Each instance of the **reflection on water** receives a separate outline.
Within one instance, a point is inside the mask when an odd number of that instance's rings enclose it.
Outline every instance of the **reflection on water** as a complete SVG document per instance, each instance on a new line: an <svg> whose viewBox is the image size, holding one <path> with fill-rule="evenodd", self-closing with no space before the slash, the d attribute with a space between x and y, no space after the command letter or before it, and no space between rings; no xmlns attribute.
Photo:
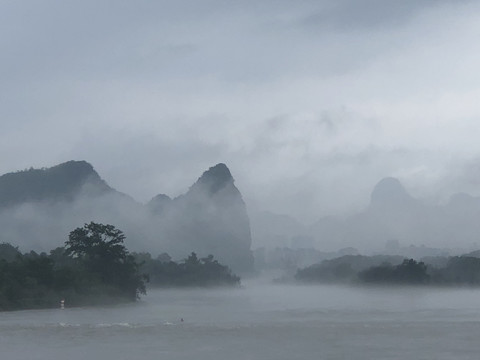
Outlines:
<svg viewBox="0 0 480 360"><path fill-rule="evenodd" d="M152 290L140 303L101 308L72 308L48 310L20 311L0 314L0 339L1 359L112 359L314 359L477 359L480 348L477 340L480 335L480 290L465 289L399 288L392 289L331 286L289 286L252 282L239 289L195 290Z"/></svg>

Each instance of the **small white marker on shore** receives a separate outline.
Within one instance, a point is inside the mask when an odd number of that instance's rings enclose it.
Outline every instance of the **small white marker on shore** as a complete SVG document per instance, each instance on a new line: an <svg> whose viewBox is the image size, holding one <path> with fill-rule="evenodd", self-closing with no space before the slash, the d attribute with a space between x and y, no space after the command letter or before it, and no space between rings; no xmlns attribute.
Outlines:
<svg viewBox="0 0 480 360"><path fill-rule="evenodd" d="M62 311L65 307L65 301L63 298L60 302L60 309L62 309Z"/></svg>

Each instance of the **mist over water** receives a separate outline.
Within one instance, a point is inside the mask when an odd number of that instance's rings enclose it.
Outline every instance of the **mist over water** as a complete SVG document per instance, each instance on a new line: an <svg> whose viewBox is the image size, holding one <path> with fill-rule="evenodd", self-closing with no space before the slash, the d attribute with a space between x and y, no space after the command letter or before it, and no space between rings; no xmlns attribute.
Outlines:
<svg viewBox="0 0 480 360"><path fill-rule="evenodd" d="M362 359L476 359L480 348L477 339L480 332L480 290L463 289L387 288L275 285L257 280L247 282L243 288L206 290L190 289L151 290L141 303L104 308L75 308L5 312L0 314L0 344L3 360L32 359L150 359L154 358L177 359Z"/></svg>

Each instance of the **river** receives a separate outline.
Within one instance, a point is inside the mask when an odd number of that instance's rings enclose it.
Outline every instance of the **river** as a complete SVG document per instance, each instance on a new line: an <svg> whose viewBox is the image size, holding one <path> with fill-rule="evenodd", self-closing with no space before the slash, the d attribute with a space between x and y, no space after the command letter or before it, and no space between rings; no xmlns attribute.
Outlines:
<svg viewBox="0 0 480 360"><path fill-rule="evenodd" d="M70 360L123 359L265 359L449 359L478 359L480 355L480 290L466 289L401 288L392 289L336 286L309 286L277 285L259 281L248 281L240 289L186 290L152 290L139 303L101 308L68 308L68 301L65 309L33 310L0 313L0 360L66 359Z"/></svg>

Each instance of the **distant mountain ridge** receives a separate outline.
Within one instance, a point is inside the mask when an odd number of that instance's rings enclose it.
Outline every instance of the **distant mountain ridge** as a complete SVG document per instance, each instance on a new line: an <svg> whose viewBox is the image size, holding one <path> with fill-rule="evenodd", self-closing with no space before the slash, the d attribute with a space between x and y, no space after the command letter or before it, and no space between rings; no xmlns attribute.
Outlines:
<svg viewBox="0 0 480 360"><path fill-rule="evenodd" d="M223 162L206 170L192 185L186 193L173 199L163 194L157 195L144 205L110 187L87 161L70 161L47 169L30 169L0 176L0 241L22 246L25 251L30 249L47 251L63 243L71 230L90 221L110 223L123 230L127 235L128 247L134 251L166 252L179 261L194 250L200 256L211 254L238 272L251 271L253 267L252 234L255 246L304 248L313 247L327 252L352 247L361 250L380 251L388 246L390 253L395 254L395 245L406 247L413 244L427 251L428 247L475 249L480 231L480 198L466 194L454 194L446 205L429 205L411 196L398 179L385 177L372 190L370 203L364 210L346 217L327 216L310 225L306 225L289 216L252 210L249 217L241 194L228 167Z"/></svg>
<svg viewBox="0 0 480 360"><path fill-rule="evenodd" d="M69 161L67 162L50 168L42 169L32 169L5 174L0 177L0 207L5 207L26 202L34 201L71 200L86 186L90 185L89 189L93 196L114 190L105 183L93 168L93 166L85 161Z"/></svg>
<svg viewBox="0 0 480 360"><path fill-rule="evenodd" d="M411 196L399 180L391 176L379 181L372 190L369 204L364 210L345 217L327 216L310 225L301 225L292 218L284 219L279 215L270 215L267 219L263 214L252 219L252 234L261 234L262 239L268 239L268 246L275 247L273 240L277 239L277 246L295 246L295 239L301 237L310 239L316 249L332 251L351 246L363 252L386 252L395 255L399 252L404 251L410 254L417 253L423 256L427 255L430 248L455 249L470 249L480 248L478 236L480 232L480 198L462 193L452 195L450 201L444 205L431 205ZM262 247L261 239L254 236L254 244ZM392 249L393 242L399 244L397 249ZM280 234L278 228L283 228Z"/></svg>
<svg viewBox="0 0 480 360"><path fill-rule="evenodd" d="M213 255L236 271L245 272L253 270L253 261L249 220L241 194L234 184L234 180L227 166L221 163L210 168L191 186L187 193L174 199L164 195L157 195L148 204L143 205L110 187L87 161L70 161L47 169L33 169L11 173L0 176L0 225L4 231L0 235L0 242L6 241L29 248L29 243L41 251L62 245L71 230L89 221L108 222L125 231L133 249L138 251L167 252L178 258L187 257L193 250L200 256Z"/></svg>

